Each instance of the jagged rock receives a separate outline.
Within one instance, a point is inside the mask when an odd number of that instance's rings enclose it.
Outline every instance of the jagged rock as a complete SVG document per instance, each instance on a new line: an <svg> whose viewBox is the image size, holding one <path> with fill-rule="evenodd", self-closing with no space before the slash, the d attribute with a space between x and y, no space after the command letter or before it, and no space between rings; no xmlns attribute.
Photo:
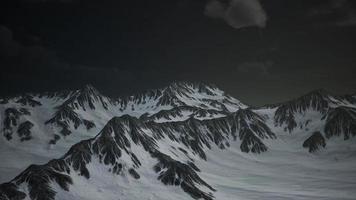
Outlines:
<svg viewBox="0 0 356 200"><path fill-rule="evenodd" d="M131 107L134 105L144 105L148 101L154 104L147 105L147 109L152 109L162 107L171 107L173 108L178 107L193 106L197 108L215 110L221 112L225 112L229 111L227 106L237 108L232 111L238 110L236 109L241 108L245 108L246 106L217 88L217 87L211 85L200 83L179 82L175 82L166 87L155 90L150 90L145 93L135 95L125 98L116 100L119 102L117 104L121 106L121 111L126 110L130 106L131 109L136 109ZM143 106L137 106L141 108Z"/></svg>
<svg viewBox="0 0 356 200"><path fill-rule="evenodd" d="M57 171L50 167L45 165L32 165L14 179L14 183L19 184L26 182L28 186L29 195L32 200L54 200L56 193L51 186L51 182L56 182L63 190L68 191L70 183L72 185L72 180L70 176Z"/></svg>
<svg viewBox="0 0 356 200"><path fill-rule="evenodd" d="M71 121L74 125L74 128L77 128L82 122L77 113L72 110L68 105L62 105L58 107L57 106L57 110L52 118L45 122L45 124L56 124L63 129L60 131L63 136L66 136L72 133L71 132L69 129L69 124Z"/></svg>
<svg viewBox="0 0 356 200"><path fill-rule="evenodd" d="M61 137L59 135L55 134L54 133L54 138L49 141L49 144L55 145L56 144L58 140L60 140Z"/></svg>
<svg viewBox="0 0 356 200"><path fill-rule="evenodd" d="M101 94L94 87L90 85L86 85L83 89L79 90L70 97L65 103L71 107L72 108L76 108L77 110L80 106L85 112L86 108L86 104L88 104L89 108L93 110L97 109L96 108L95 106L96 102L102 105L104 109L108 110L108 103L111 103L111 99L107 97L105 97Z"/></svg>
<svg viewBox="0 0 356 200"><path fill-rule="evenodd" d="M303 147L306 148L308 148L310 153L317 151L321 147L325 148L326 146L325 138L324 138L320 132L314 132L312 136L311 136L303 143Z"/></svg>
<svg viewBox="0 0 356 200"><path fill-rule="evenodd" d="M64 136L66 136L71 134L72 133L70 129L70 123L74 123L74 128L77 129L80 125L84 124L87 129L88 130L96 126L95 125L92 121L90 121L85 119L81 119L77 113L67 104L60 105L62 106L57 107L57 110L52 118L45 122L45 124L55 124L63 129L59 132Z"/></svg>
<svg viewBox="0 0 356 200"><path fill-rule="evenodd" d="M331 110L328 114L326 119L326 123L324 131L327 138L329 138L333 136L340 136L343 134L345 140L349 139L351 135L352 136L356 136L356 109L354 108L342 106Z"/></svg>
<svg viewBox="0 0 356 200"><path fill-rule="evenodd" d="M197 118L212 118L215 116L225 116L229 113L228 112L210 109L204 109L196 107L190 106L178 106L168 110L162 110L150 116L146 115L143 116L139 119L146 120L152 120L154 121L163 119L168 121L179 117L184 119L185 116ZM189 113L191 114L186 114Z"/></svg>
<svg viewBox="0 0 356 200"><path fill-rule="evenodd" d="M269 138L274 139L276 138L275 134L273 133L265 123L265 121L262 117L248 109L242 110L242 109L238 111L234 117L236 122L239 122L235 125L239 131L239 137L242 142L240 148L242 152L247 152L259 153L267 151L267 147L263 143L261 139L265 139Z"/></svg>
<svg viewBox="0 0 356 200"><path fill-rule="evenodd" d="M251 132L252 131L248 129L244 129L240 132L239 136L242 142L240 146L241 151L247 153L251 151L251 152L255 153L259 153L267 151L267 148L259 138Z"/></svg>
<svg viewBox="0 0 356 200"><path fill-rule="evenodd" d="M13 127L15 127L18 125L18 121L22 115L28 115L30 114L28 110L24 108L17 109L15 108L7 108L5 111L5 117L3 123L3 130L4 136L8 139L6 140L11 140L12 138L13 131Z"/></svg>
<svg viewBox="0 0 356 200"><path fill-rule="evenodd" d="M21 95L20 99L17 100L16 103L19 103L24 106L28 105L32 107L39 106L43 105L40 102L33 99L33 96L27 94L22 96Z"/></svg>
<svg viewBox="0 0 356 200"><path fill-rule="evenodd" d="M82 120L84 125L85 125L86 129L89 130L90 130L90 129L95 127L95 123L91 121L87 120L83 119L85 120Z"/></svg>
<svg viewBox="0 0 356 200"><path fill-rule="evenodd" d="M24 121L26 122L21 123L18 128L17 132L19 136L21 139L21 141L30 140L32 138L30 129L35 125L33 123L29 121Z"/></svg>
<svg viewBox="0 0 356 200"><path fill-rule="evenodd" d="M4 98L0 98L0 104L7 104L9 101L10 100L6 97Z"/></svg>
<svg viewBox="0 0 356 200"><path fill-rule="evenodd" d="M140 177L140 175L136 172L137 171L132 168L130 168L129 171L130 175L136 179L139 179Z"/></svg>
<svg viewBox="0 0 356 200"><path fill-rule="evenodd" d="M351 104L354 104L355 106L356 102L356 95L344 95L340 96L340 99L344 99L345 100Z"/></svg>
<svg viewBox="0 0 356 200"><path fill-rule="evenodd" d="M88 179L90 178L89 170L87 169L86 165L91 161L92 153L91 149L92 147L91 140L86 140L78 143L72 146L69 151L68 151L64 157L66 162L67 163L72 166L74 170L79 171L81 176L83 176Z"/></svg>
<svg viewBox="0 0 356 200"><path fill-rule="evenodd" d="M66 99L72 95L73 93L73 91L69 90L61 90L63 91L50 92L46 92L38 94L36 95L40 98L45 97L52 99Z"/></svg>
<svg viewBox="0 0 356 200"><path fill-rule="evenodd" d="M0 185L0 200L21 200L26 198L26 194L20 191L18 191L18 187L13 183L5 183Z"/></svg>
<svg viewBox="0 0 356 200"><path fill-rule="evenodd" d="M265 139L269 138L274 139L275 135L265 123L263 118L252 111L248 109L240 109L240 110L225 117L215 119L203 120L198 120L194 118L190 118L184 121L176 122L167 122L161 123L147 122L147 127L154 133L154 137L158 139L166 135L173 140L181 142L188 147L195 153L198 154L201 158L206 159L206 156L204 152L204 147L211 148L210 142L215 143L218 147L223 149L228 143L230 137L236 140L238 134L241 141L242 141L241 148L245 152L253 152L258 153L266 151L267 147L263 144L261 139ZM172 134L173 133L180 133L179 136Z"/></svg>
<svg viewBox="0 0 356 200"><path fill-rule="evenodd" d="M95 110L95 103L98 102L102 105L104 109L108 109L108 102L112 102L109 98L102 96L93 86L87 85L84 89L76 91L77 92L72 93L70 97L62 104L56 108L56 112L52 118L45 122L47 124L55 124L63 129L59 132L64 136L70 135L72 132L70 129L70 123L74 123L74 128L76 129L83 124L88 130L95 127L95 123L89 120L83 119L79 116L75 110L81 108L85 111L86 109L86 105L89 105L89 108Z"/></svg>
<svg viewBox="0 0 356 200"><path fill-rule="evenodd" d="M195 171L196 165L194 168L187 164L177 161L173 159L169 156L157 151L152 153L153 157L157 158L159 161L154 167L155 172L159 174L158 179L163 183L167 185L176 185L181 187L184 191L190 195L195 199L213 200L213 196L211 193L207 193L201 190L197 185L204 186L212 191L216 190L199 177L199 176Z"/></svg>
<svg viewBox="0 0 356 200"><path fill-rule="evenodd" d="M292 112L288 112L283 109L277 109L276 113L275 114L275 122L277 126L283 126L281 125L286 124L286 126L284 130L287 131L291 132L296 126L297 128L297 122L295 121L294 114Z"/></svg>
<svg viewBox="0 0 356 200"><path fill-rule="evenodd" d="M277 105L277 109L275 113L275 117L274 118L276 126L281 126L286 124L286 129L290 132L297 126L297 122L295 120L294 115L297 113L303 113L308 110L314 110L324 114L328 111L330 103L334 102L333 98L326 91L322 90L317 90L303 96L293 100Z"/></svg>

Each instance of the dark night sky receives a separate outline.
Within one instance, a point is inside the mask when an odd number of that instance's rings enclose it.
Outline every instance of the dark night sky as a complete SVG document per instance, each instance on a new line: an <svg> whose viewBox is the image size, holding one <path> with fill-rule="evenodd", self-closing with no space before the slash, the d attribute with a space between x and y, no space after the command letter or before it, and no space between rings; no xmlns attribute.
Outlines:
<svg viewBox="0 0 356 200"><path fill-rule="evenodd" d="M247 104L258 105L283 101L318 88L323 88L335 94L356 93L356 2L352 0L182 0L139 0L131 1L109 0L3 0L0 4L0 95L9 95L22 92L33 91L37 92L80 87L90 82L106 94L113 96L125 95L147 89L162 86L174 80L202 81L214 83Z"/></svg>

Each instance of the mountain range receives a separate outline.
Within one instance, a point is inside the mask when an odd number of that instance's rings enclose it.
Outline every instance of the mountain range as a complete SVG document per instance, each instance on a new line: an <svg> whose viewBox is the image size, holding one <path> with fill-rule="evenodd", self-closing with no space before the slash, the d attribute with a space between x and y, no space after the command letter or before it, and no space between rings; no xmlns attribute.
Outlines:
<svg viewBox="0 0 356 200"><path fill-rule="evenodd" d="M0 200L13 199L49 200L54 199L202 199L206 200L225 199L353 199L353 191L356 184L356 148L355 144L356 126L356 95L333 95L323 90L316 90L290 101L258 107L252 107L227 94L216 86L209 84L185 82L175 82L165 87L126 97L112 98L104 95L90 85L75 91L48 92L39 94L29 93L12 97L0 98L0 183Z"/></svg>

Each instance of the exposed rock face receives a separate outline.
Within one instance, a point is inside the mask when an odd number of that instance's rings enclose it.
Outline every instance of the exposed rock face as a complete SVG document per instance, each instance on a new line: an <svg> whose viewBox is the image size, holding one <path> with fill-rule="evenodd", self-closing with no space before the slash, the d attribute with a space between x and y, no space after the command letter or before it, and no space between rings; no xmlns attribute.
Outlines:
<svg viewBox="0 0 356 200"><path fill-rule="evenodd" d="M139 94L125 98L119 99L117 101L118 105L120 105L122 110L126 110L128 109L135 110L137 105L140 108L148 106L147 109L157 108L162 107L171 109L172 108L181 107L187 109L190 107L194 107L194 109L200 108L202 109L213 110L221 112L231 111L235 111L239 108L246 108L246 106L237 100L226 94L215 86L206 84L198 83L179 82L175 82L168 86L167 87L155 90L151 90L145 93Z"/></svg>
<svg viewBox="0 0 356 200"><path fill-rule="evenodd" d="M190 118L187 120L179 122L173 122L159 123L149 122L147 123L149 130L150 128L157 138L164 137L164 134L168 134L169 137L181 142L185 145L190 148L202 158L205 159L204 147L211 148L211 142L216 144L219 148L224 149L229 145L230 139L236 140L238 136L242 143L240 147L242 151L247 153L251 151L257 153L263 152L267 150L267 147L262 143L262 139L275 138L275 135L264 122L264 119L260 116L248 109L242 109L225 117L215 119L203 120L198 120L194 118ZM180 133L178 137L175 133Z"/></svg>
<svg viewBox="0 0 356 200"><path fill-rule="evenodd" d="M199 176L195 171L200 170L195 167L192 167L188 164L182 163L173 159L169 156L159 152L154 152L152 155L160 161L154 166L155 173L159 173L158 179L162 181L165 185L173 185L180 186L185 192L189 194L195 199L199 199L212 200L214 196L210 193L207 193L199 189L197 185L205 186L212 191L216 190L213 188L204 181Z"/></svg>
<svg viewBox="0 0 356 200"><path fill-rule="evenodd" d="M27 109L23 108L18 109L14 108L7 108L5 111L5 117L3 123L3 133L7 140L11 140L12 139L13 129L18 125L18 121L22 115L30 115L30 113Z"/></svg>
<svg viewBox="0 0 356 200"><path fill-rule="evenodd" d="M45 199L50 200L54 200L55 198L56 191L50 186L51 182L57 183L63 190L68 191L70 183L72 185L72 180L70 176L64 173L66 169L61 168L60 161L53 160L46 165L32 165L25 170L25 171L15 178L13 182L17 184L28 183L29 197L34 200L43 200Z"/></svg>
<svg viewBox="0 0 356 200"><path fill-rule="evenodd" d="M339 97L342 99L343 99L351 104L352 104L356 105L356 95L343 95Z"/></svg>
<svg viewBox="0 0 356 200"><path fill-rule="evenodd" d="M61 105L61 106L57 108L57 110L52 118L45 122L47 124L55 124L63 129L59 132L64 136L68 136L67 135L71 134L70 125L70 123L73 123L75 129L79 127L83 122L82 121L79 117L77 113L70 107L67 105Z"/></svg>
<svg viewBox="0 0 356 200"><path fill-rule="evenodd" d="M104 109L108 109L108 104L112 102L111 101L108 97L105 97L98 92L93 86L89 85L87 85L82 89L77 91L67 100L66 104L73 108L78 109L80 106L84 111L88 108L86 106L88 105L90 109L94 110L96 109L95 104L100 104Z"/></svg>
<svg viewBox="0 0 356 200"><path fill-rule="evenodd" d="M325 114L329 107L329 103L331 100L329 96L326 91L322 90L316 90L297 99L284 103L280 104L276 110L274 119L276 125L281 126L285 124L286 125L286 129L290 132L297 126L297 122L296 122L294 117L295 113L303 113L308 110L313 110L318 111L323 114Z"/></svg>
<svg viewBox="0 0 356 200"><path fill-rule="evenodd" d="M81 125L83 124L87 129L88 130L94 127L96 127L95 126L94 122L88 121L90 120L82 119L74 110L73 105L78 105L75 103L73 103L73 97L72 97L66 101L61 105L57 108L57 110L52 118L45 122L47 124L55 124L63 129L59 132L64 136L68 136L67 135L71 134L70 125L72 123L74 124L74 128L76 129ZM81 99L80 104L84 108L84 104L86 101L89 105L93 104L89 102L93 102L85 98L83 98L88 96L84 95ZM93 105L90 107L92 108Z"/></svg>
<svg viewBox="0 0 356 200"><path fill-rule="evenodd" d="M165 120L170 121L173 119L178 118L183 119L186 117L190 118L190 117L207 119L212 118L216 118L216 116L225 116L229 113L228 112L220 111L212 109L205 109L189 106L179 106L173 108L169 110L162 110L150 116L142 116L142 118L140 119L146 120L150 120L154 121Z"/></svg>
<svg viewBox="0 0 356 200"><path fill-rule="evenodd" d="M84 125L88 130L95 127L95 123L89 120L80 117L76 111L78 109L82 109L84 112L88 109L95 110L97 105L102 106L106 111L108 108L108 104L112 103L111 99L100 94L95 88L90 85L86 85L83 89L73 92L69 94L69 98L62 104L56 108L56 112L52 118L45 122L47 124L54 124L62 128L60 132L64 137L72 133L70 126L71 122L74 126L74 129L77 129L80 125Z"/></svg>
<svg viewBox="0 0 356 200"><path fill-rule="evenodd" d="M321 133L319 132L314 132L312 136L311 136L303 143L303 147L306 148L308 148L310 153L312 153L320 149L321 147L324 148L326 147L326 143L325 139Z"/></svg>
<svg viewBox="0 0 356 200"><path fill-rule="evenodd" d="M59 135L55 134L53 140L52 138L49 142L49 144L54 145L56 144L58 140L60 140L61 137Z"/></svg>
<svg viewBox="0 0 356 200"><path fill-rule="evenodd" d="M355 136L356 134L356 109L354 108L341 106L331 110L327 116L326 120L325 131L326 137L329 138L333 136L339 136L343 135L344 139L346 140L350 138L351 136Z"/></svg>
<svg viewBox="0 0 356 200"><path fill-rule="evenodd" d="M39 106L43 105L40 102L33 99L33 96L27 94L22 96L15 102L22 104L22 106L26 106L28 105L32 107Z"/></svg>
<svg viewBox="0 0 356 200"><path fill-rule="evenodd" d="M21 200L26 198L26 194L20 191L18 191L18 188L16 184L12 183L5 183L0 185L0 200Z"/></svg>
<svg viewBox="0 0 356 200"><path fill-rule="evenodd" d="M54 199L56 192L51 186L51 182L55 182L64 190L68 190L70 185L74 183L70 176L70 169L75 170L80 175L88 179L90 178L90 171L87 166L93 159L97 159L101 164L109 166L111 173L118 175L123 174L129 174L135 179L140 179L140 174L136 169L141 168L142 162L132 148L142 148L147 155L157 159L158 163L155 165L154 170L158 175L157 179L168 185L179 185L183 191L196 199L212 200L214 189L199 176L199 168L191 161L184 162L176 160L170 156L161 152L157 144L159 140L166 137L173 141L180 142L202 158L206 160L205 147L210 148L213 143L222 149L228 147L229 137L235 138L239 137L242 141L241 151L259 153L268 149L261 141L266 138L274 138L275 136L264 123L264 119L250 110L241 110L226 117L201 121L193 118L179 122L174 122L156 123L152 121L143 121L131 116L127 115L112 118L96 137L92 139L82 141L72 146L70 150L60 159L53 160L44 165L32 165L8 184L15 185L1 194L4 195L9 195L13 193L22 194L22 190L15 188L25 182L28 184L27 192L31 199ZM203 187L212 192L207 192L201 188ZM179 150L187 154L186 150Z"/></svg>
<svg viewBox="0 0 356 200"><path fill-rule="evenodd" d="M17 132L22 141L30 140L32 138L31 134L31 130L30 130L34 125L33 123L29 121L24 121L26 122L21 123L18 128Z"/></svg>

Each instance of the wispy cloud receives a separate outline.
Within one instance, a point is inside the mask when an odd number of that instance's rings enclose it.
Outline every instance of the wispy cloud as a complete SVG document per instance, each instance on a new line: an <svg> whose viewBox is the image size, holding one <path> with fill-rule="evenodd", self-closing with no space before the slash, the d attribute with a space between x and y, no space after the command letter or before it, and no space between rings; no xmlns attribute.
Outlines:
<svg viewBox="0 0 356 200"><path fill-rule="evenodd" d="M206 4L205 11L205 15L206 15L212 18L223 19L227 24L236 29L253 26L263 28L266 26L267 19L267 15L261 4L258 0L211 0Z"/></svg>
<svg viewBox="0 0 356 200"><path fill-rule="evenodd" d="M310 17L323 17L332 16L334 20L329 21L326 23L321 23L321 25L346 26L356 26L356 10L354 6L350 0L329 0L329 1L317 7L312 8L308 13L309 18Z"/></svg>

